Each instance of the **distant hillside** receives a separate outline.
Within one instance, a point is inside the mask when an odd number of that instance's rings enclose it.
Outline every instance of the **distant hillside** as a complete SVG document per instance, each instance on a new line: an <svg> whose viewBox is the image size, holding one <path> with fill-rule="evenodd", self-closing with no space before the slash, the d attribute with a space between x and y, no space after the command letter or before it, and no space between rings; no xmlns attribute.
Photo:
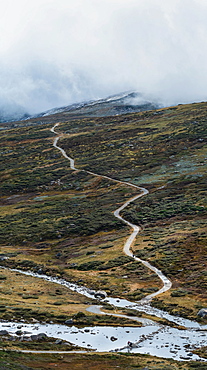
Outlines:
<svg viewBox="0 0 207 370"><path fill-rule="evenodd" d="M128 92L115 95L111 96L104 99L94 100L77 103L62 107L56 108L31 116L20 107L15 107L11 105L3 107L0 106L0 123L17 121L28 119L35 119L44 118L44 122L47 121L47 117L53 115L56 117L61 114L68 118L69 117L101 117L129 113L137 112L155 109L159 107L159 104L150 101L145 99L142 95L136 92Z"/></svg>
<svg viewBox="0 0 207 370"><path fill-rule="evenodd" d="M104 99L102 99L91 101L73 104L71 105L50 110L44 113L39 114L38 117L43 117L48 115L60 113L64 113L68 116L73 117L89 116L96 117L113 116L113 115L129 113L144 111L155 109L159 107L158 104L147 100L140 94L136 92L128 92L116 95L110 96Z"/></svg>

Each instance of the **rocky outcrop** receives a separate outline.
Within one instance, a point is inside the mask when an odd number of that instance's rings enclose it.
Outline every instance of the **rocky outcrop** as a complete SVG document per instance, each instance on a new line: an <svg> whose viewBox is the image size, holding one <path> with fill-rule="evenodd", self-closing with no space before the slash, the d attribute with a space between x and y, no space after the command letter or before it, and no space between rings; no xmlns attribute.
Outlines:
<svg viewBox="0 0 207 370"><path fill-rule="evenodd" d="M0 330L0 336L4 336L9 334L7 330Z"/></svg>

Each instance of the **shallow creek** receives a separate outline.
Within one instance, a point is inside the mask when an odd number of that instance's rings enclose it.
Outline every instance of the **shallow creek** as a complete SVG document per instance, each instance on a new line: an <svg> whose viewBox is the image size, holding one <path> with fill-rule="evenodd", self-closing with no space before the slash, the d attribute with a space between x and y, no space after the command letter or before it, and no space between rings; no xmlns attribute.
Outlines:
<svg viewBox="0 0 207 370"><path fill-rule="evenodd" d="M105 314L101 309L100 302L108 302L114 307L131 309L150 314L158 317L167 319L184 327L184 330L176 329L166 325L162 325L151 320L140 317L114 314L114 316L126 317L142 323L142 327L123 327L101 326L78 328L74 326L70 327L66 325L50 324L26 324L23 322L13 323L15 322L0 322L0 330L6 329L10 334L14 335L17 330L21 330L25 336L33 334L44 333L48 336L65 340L87 349L92 349L98 352L119 351L148 354L164 358L171 358L177 360L202 360L196 355L192 354L191 349L195 347L207 346L207 338L206 334L207 326L201 326L199 323L171 315L166 312L153 308L148 303L144 304L132 302L122 299L108 297L99 301L99 305L89 306L87 311L98 314ZM10 270L62 285L87 297L94 299L95 292L85 287L70 283L62 279L15 269ZM132 342L134 347L130 349L127 345L128 341Z"/></svg>
<svg viewBox="0 0 207 370"><path fill-rule="evenodd" d="M139 226L133 224L121 217L120 212L132 202L139 198L148 194L148 190L130 183L124 182L94 173L89 171L84 171L92 175L102 177L118 183L127 185L138 189L140 193L127 201L121 207L114 211L114 216L121 220L126 224L132 228L132 232L128 238L123 248L124 253L142 263L158 275L163 284L161 289L138 302L133 302L123 299L107 297L99 300L99 304L106 302L115 307L137 310L138 317L114 314L109 314L115 316L124 317L142 323L142 327L120 327L106 326L78 328L74 326L70 327L66 325L48 324L30 324L10 322L0 322L0 330L6 329L10 334L15 335L16 331L21 329L24 336L41 333L43 332L48 336L65 340L87 349L92 349L99 352L116 351L124 351L143 354L148 354L164 358L169 358L177 360L200 360L207 361L193 354L191 350L195 347L207 346L207 325L203 326L196 322L172 315L150 306L150 302L152 298L170 289L172 284L170 280L159 270L146 261L141 260L132 254L131 247L140 229ZM12 271L39 278L64 286L85 296L94 299L95 291L85 287L77 285L55 277L50 277L46 275L15 269L9 269ZM185 328L181 330L173 328L167 325L162 325L152 320L139 317L139 312L143 312L147 314L168 320ZM56 145L61 135L61 134L54 139L53 146L60 151L65 158L69 160L71 170L76 170L74 160L68 156L62 148ZM94 313L108 315L102 311L100 304L88 307L88 311ZM57 122L51 130L55 134L59 135L54 129L59 125ZM133 343L133 347L129 348L127 344L128 340Z"/></svg>

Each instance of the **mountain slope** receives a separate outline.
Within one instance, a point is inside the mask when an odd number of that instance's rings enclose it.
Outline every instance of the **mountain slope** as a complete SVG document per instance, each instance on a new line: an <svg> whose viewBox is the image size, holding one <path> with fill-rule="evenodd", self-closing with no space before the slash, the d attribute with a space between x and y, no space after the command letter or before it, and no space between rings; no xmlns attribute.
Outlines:
<svg viewBox="0 0 207 370"><path fill-rule="evenodd" d="M50 111L37 115L40 117L58 113L62 113L66 114L70 117L78 117L85 116L100 117L111 116L119 114L123 114L143 111L155 109L159 107L158 103L151 102L145 98L140 94L135 92L129 92L116 95L114 95L106 98L87 102L79 103L56 109L48 110Z"/></svg>
<svg viewBox="0 0 207 370"><path fill-rule="evenodd" d="M25 112L22 107L14 106L10 104L0 107L0 123L8 122L12 121L34 119L44 119L44 122L48 121L48 116L53 118L64 117L64 121L66 118L79 117L95 117L108 116L133 112L137 112L149 110L158 108L159 104L148 100L140 94L136 92L127 92L116 95L111 96L104 99L94 100L77 103L62 107L50 109L50 110L32 116Z"/></svg>
<svg viewBox="0 0 207 370"><path fill-rule="evenodd" d="M107 117L77 119L65 118L64 112L58 114L59 125L57 130L63 134L58 143L75 161L75 167L81 171L71 171L65 158L52 145L54 135L49 131L51 123L35 125L35 120L21 122L26 126L4 131L2 136L1 193L1 230L0 239L2 255L10 258L2 263L11 266L57 273L71 280L83 280L86 285L105 290L112 296L119 296L137 300L149 293L149 289L158 289L161 283L159 279L142 266L123 257L122 248L129 231L126 226L113 217L113 211L136 193L136 189L127 186L120 186L112 181L92 176L80 170L84 169L143 186L150 191L149 195L130 205L124 212L124 217L134 223L142 226L142 232L138 237L134 246L134 253L160 268L173 281L173 289L154 302L155 305L186 317L196 319L198 308L207 304L206 287L206 185L206 125L207 119L206 102L144 112ZM4 299L7 304L18 300L18 295L11 301L12 297L5 295ZM58 118L53 115L46 117L49 123ZM60 308L62 312L68 308L67 303ZM39 306L44 303L39 296Z"/></svg>

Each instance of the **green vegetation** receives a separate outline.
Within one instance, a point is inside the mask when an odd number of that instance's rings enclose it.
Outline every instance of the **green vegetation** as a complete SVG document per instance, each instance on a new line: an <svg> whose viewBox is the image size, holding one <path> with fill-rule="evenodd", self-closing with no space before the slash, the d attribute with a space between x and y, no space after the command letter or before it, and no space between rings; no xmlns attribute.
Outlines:
<svg viewBox="0 0 207 370"><path fill-rule="evenodd" d="M121 256L111 260L110 260L106 263L104 263L100 261L93 261L82 264L76 267L79 270L85 271L90 270L105 270L120 266L124 265L127 263L131 262L131 258L126 256Z"/></svg>
<svg viewBox="0 0 207 370"><path fill-rule="evenodd" d="M137 189L82 171L87 170L145 187L149 190L149 195L136 200L125 209L122 214L126 219L143 227L133 246L134 254L149 261L163 271L173 282L172 290L155 299L153 305L196 320L198 309L207 305L206 244L206 141L207 103L200 103L120 116L96 118L71 119L67 122L65 116L47 117L40 122L33 120L22 122L1 132L0 226L1 264L7 266L53 275L97 289L102 289L112 296L122 297L137 300L161 287L161 283L157 276L142 265L123 255L122 249L130 229L114 217L113 212L131 197L138 193ZM13 310L4 311L6 306L23 309L25 305L33 311L37 301L43 318L48 313L48 321L54 315L58 319L56 310L60 310L60 315L64 315L66 308L61 295L54 292L43 294L47 283L40 289L18 290L15 282L3 270L0 275L2 304L1 315L12 314ZM75 161L76 171L71 171L68 161L52 145L54 135L49 130L56 121L60 122L57 131L63 133L58 143ZM86 305L82 299L77 297L75 306L69 297L67 301L72 314L84 310ZM25 315L30 318L30 311L25 311ZM46 301L50 310L44 309Z"/></svg>
<svg viewBox="0 0 207 370"><path fill-rule="evenodd" d="M104 369L113 370L116 366L121 370L131 369L144 370L142 369L155 370L191 370L195 369L202 370L207 370L207 365L204 363L189 361L191 362L178 362L170 360L162 360L155 357L151 357L147 355L117 354L116 353L110 354L96 354L92 353L84 354L60 354L62 355L54 354L31 354L15 352L8 350L0 352L0 368L3 370L32 370L36 369L47 370L57 366L62 370L67 370L72 368L75 370L86 368L96 370L106 370Z"/></svg>

